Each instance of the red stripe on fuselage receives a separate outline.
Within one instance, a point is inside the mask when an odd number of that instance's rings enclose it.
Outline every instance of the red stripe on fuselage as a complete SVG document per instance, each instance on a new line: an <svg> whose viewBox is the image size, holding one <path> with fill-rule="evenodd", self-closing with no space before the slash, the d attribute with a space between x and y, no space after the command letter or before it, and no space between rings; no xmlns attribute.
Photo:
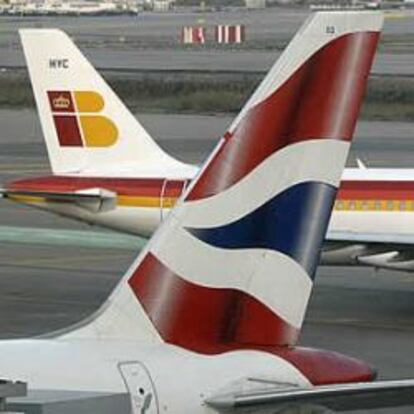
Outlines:
<svg viewBox="0 0 414 414"><path fill-rule="evenodd" d="M296 142L314 139L325 139L350 140L353 134L367 78L379 36L378 32L362 32L345 35L336 39L318 51L309 59L281 86L270 96L249 110L237 126L233 134L227 134L225 143L216 154L187 198L193 200L212 196L230 187L250 172L268 157L280 149Z"/></svg>
<svg viewBox="0 0 414 414"><path fill-rule="evenodd" d="M77 191L94 187L107 189L115 192L120 195L143 196L150 196L159 197L161 193L165 180L161 178L144 178L140 179L126 178L105 178L54 176L46 176L33 178L16 180L7 184L7 189L12 190L38 191L57 192L57 193ZM414 200L414 181L355 181L347 180L341 182L337 197L337 200ZM184 188L183 184L189 181L177 180L171 180L165 188L165 197L179 197Z"/></svg>
<svg viewBox="0 0 414 414"><path fill-rule="evenodd" d="M414 181L370 181L342 181L338 192L337 199L340 200L414 200Z"/></svg>
<svg viewBox="0 0 414 414"><path fill-rule="evenodd" d="M187 281L175 274L162 264L156 257L149 253L129 280L129 284L157 330L161 336L166 342L197 352L205 354L215 354L220 347L230 344L235 348L251 345L253 350L255 344L266 345L282 345L295 342L298 334L298 330L283 320L262 303L246 293L233 289L217 289L200 286Z"/></svg>
<svg viewBox="0 0 414 414"><path fill-rule="evenodd" d="M11 190L40 191L55 192L60 193L77 191L92 188L103 188L115 192L119 195L142 196L149 196L160 197L163 190L163 197L179 197L183 189L184 180L168 180L168 185L164 186L165 179L161 178L105 178L83 177L57 176L45 176L36 178L22 179L11 182L7 185L7 189Z"/></svg>

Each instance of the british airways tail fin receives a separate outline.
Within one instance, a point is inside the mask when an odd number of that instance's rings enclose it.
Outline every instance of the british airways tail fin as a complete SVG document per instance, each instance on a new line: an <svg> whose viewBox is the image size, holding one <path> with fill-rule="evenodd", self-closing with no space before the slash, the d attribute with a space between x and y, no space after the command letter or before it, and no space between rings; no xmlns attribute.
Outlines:
<svg viewBox="0 0 414 414"><path fill-rule="evenodd" d="M22 29L20 34L44 136L53 173L58 174L74 174L94 176L129 175L135 173L141 176L156 176L161 169L164 176L179 176L186 166L168 155L157 145L145 129L130 112L66 34L60 30L50 29Z"/></svg>
<svg viewBox="0 0 414 414"><path fill-rule="evenodd" d="M236 119L183 197L140 255L106 304L83 328L68 334L73 337L95 335L111 337L138 338L165 342L203 354L212 354L234 349L257 349L268 346L295 345L300 331L311 292L320 250L324 238L340 178L344 167L382 24L382 15L375 12L323 12L311 16L300 30Z"/></svg>

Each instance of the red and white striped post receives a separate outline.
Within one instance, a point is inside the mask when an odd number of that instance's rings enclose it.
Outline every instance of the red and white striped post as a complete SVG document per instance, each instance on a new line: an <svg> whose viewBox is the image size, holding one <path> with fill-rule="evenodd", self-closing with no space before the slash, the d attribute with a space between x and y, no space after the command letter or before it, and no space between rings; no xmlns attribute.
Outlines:
<svg viewBox="0 0 414 414"><path fill-rule="evenodd" d="M245 41L245 25L217 25L215 28L215 38L217 43L222 44L232 44L236 43L237 44L241 43Z"/></svg>
<svg viewBox="0 0 414 414"><path fill-rule="evenodd" d="M182 28L181 39L182 44L205 44L206 40L206 31L205 27L199 26L183 26Z"/></svg>

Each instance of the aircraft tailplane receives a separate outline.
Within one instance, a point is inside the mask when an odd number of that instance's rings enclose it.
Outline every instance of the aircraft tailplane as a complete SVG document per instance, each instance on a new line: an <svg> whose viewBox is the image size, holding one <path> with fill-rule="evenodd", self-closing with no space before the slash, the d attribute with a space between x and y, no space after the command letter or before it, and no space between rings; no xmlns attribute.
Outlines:
<svg viewBox="0 0 414 414"><path fill-rule="evenodd" d="M125 168L130 174L133 170L142 175L156 175L156 171L161 169L166 176L179 174L185 165L166 154L155 142L144 128L125 106L111 88L97 72L68 36L64 32L54 29L21 29L20 35L28 68L53 174L73 174L95 176L123 175Z"/></svg>
<svg viewBox="0 0 414 414"><path fill-rule="evenodd" d="M321 248L352 138L383 20L381 12L317 12L308 19L237 117L184 195L131 267L118 287L103 308L81 329L67 335L74 337L117 335L132 339L139 330L138 338L165 342L202 354L212 354L239 349L258 349L296 345L310 297Z"/></svg>

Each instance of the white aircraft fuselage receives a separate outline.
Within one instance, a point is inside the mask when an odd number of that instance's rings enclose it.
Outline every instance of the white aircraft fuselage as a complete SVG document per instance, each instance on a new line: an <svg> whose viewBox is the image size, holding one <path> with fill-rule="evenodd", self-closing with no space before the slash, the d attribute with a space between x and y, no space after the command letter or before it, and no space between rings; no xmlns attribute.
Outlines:
<svg viewBox="0 0 414 414"><path fill-rule="evenodd" d="M0 341L0 364L2 377L25 381L34 389L89 391L112 393L129 393L138 413L148 395L153 399L149 413L164 412L179 414L187 412L198 413L216 413L205 402L209 396L225 393L227 389L262 388L265 380L271 385L304 387L351 382L371 381L376 374L363 362L332 352L297 348L290 350L273 348L266 351L238 350L217 355L200 355L169 344L146 345L130 341L33 339L4 341Z"/></svg>
<svg viewBox="0 0 414 414"><path fill-rule="evenodd" d="M197 171L195 167L186 169L187 178L170 180L164 177L148 178L139 178L139 174L133 171L122 178L104 177L52 176L17 180L8 184L7 189L18 193L7 195L9 199L23 203L89 223L98 225L143 237L149 237L167 215ZM414 169L346 169L342 177L341 185L337 196L328 231L345 231L359 233L373 233L377 234L395 232L405 234L414 234ZM54 202L49 198L40 196L19 194L18 191L35 193L45 191L61 194L68 191L72 193L98 187L110 191L116 195L116 202L108 209L90 209L88 205L74 202Z"/></svg>

